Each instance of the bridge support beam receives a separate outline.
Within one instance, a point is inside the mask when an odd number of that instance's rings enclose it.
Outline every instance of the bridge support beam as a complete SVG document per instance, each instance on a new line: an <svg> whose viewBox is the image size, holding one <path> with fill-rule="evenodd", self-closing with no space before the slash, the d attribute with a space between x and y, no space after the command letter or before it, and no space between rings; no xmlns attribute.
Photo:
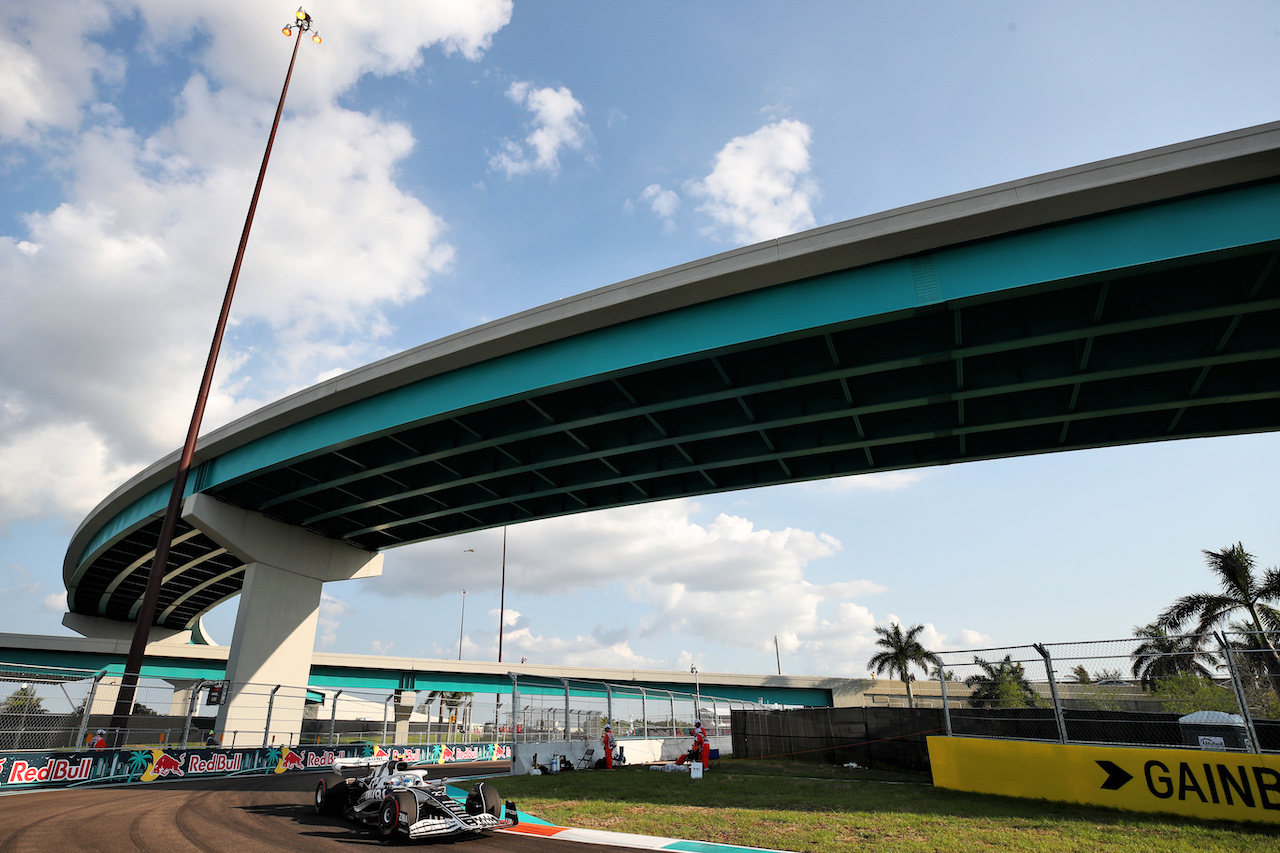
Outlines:
<svg viewBox="0 0 1280 853"><path fill-rule="evenodd" d="M219 708L217 727L224 747L293 743L300 732L323 583L333 581L378 576L382 572L383 557L222 502L200 493L186 499L182 517L247 564L226 671L230 685L227 702Z"/></svg>

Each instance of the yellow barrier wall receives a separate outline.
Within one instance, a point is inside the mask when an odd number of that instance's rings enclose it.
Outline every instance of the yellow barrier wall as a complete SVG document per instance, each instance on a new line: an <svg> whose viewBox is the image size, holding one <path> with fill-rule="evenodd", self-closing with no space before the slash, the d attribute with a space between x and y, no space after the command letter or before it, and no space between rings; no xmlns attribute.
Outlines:
<svg viewBox="0 0 1280 853"><path fill-rule="evenodd" d="M1199 817L1280 823L1280 756L1194 750L1108 747L929 736L928 747L935 786L959 790L1028 798L1040 798L1148 812L1167 812Z"/></svg>

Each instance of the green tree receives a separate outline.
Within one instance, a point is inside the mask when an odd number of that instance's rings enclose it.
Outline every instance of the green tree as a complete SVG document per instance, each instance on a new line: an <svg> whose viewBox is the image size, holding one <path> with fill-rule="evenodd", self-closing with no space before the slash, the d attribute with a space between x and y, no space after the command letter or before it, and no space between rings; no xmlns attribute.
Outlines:
<svg viewBox="0 0 1280 853"><path fill-rule="evenodd" d="M888 629L877 625L874 629L880 636L875 643L884 649L868 660L868 668L878 674L888 673L901 679L906 686L909 707L914 707L914 699L911 683L910 666L915 665L927 673L930 665L941 666L941 660L918 641L918 634L924 630L924 625L914 625L904 633L900 624L894 623Z"/></svg>
<svg viewBox="0 0 1280 853"><path fill-rule="evenodd" d="M35 687L29 684L23 684L20 688L8 696L0 706L0 713L11 714L41 714L46 713L42 703L42 699L36 694Z"/></svg>
<svg viewBox="0 0 1280 853"><path fill-rule="evenodd" d="M1069 679L1080 685L1087 685L1092 683L1092 678L1086 667L1082 664L1077 664L1069 673Z"/></svg>
<svg viewBox="0 0 1280 853"><path fill-rule="evenodd" d="M1241 713L1237 702L1231 689L1199 675L1182 674L1162 679L1158 684L1153 695L1159 699L1165 711L1184 715L1199 711L1220 711L1233 714Z"/></svg>
<svg viewBox="0 0 1280 853"><path fill-rule="evenodd" d="M1161 613L1154 624L1169 631L1182 631L1188 624L1195 623L1191 630L1194 634L1207 634L1235 618L1240 618L1256 633L1273 687L1280 695L1280 657L1266 631L1280 631L1280 613L1272 603L1280 604L1280 571L1275 567L1258 572L1255 557L1238 544L1216 551L1203 550L1206 564L1219 582L1221 592L1199 592L1179 598Z"/></svg>
<svg viewBox="0 0 1280 853"><path fill-rule="evenodd" d="M1134 636L1142 641L1131 653L1132 662L1131 672L1148 690L1154 690L1160 679L1188 675L1212 679L1213 668L1218 662L1215 656L1203 650L1202 645L1203 635L1170 635L1165 628L1155 623L1134 628Z"/></svg>
<svg viewBox="0 0 1280 853"><path fill-rule="evenodd" d="M1003 708L1038 707L1041 698L1027 679L1023 664L1011 661L1011 655L1007 654L1002 661L989 662L975 655L974 662L982 671L967 677L964 682L973 690L968 703L974 708Z"/></svg>

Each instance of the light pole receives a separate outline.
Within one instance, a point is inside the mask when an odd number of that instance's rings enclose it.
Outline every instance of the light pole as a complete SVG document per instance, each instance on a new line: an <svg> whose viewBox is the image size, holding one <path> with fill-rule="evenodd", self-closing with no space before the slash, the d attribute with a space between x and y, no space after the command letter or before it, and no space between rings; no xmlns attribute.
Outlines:
<svg viewBox="0 0 1280 853"><path fill-rule="evenodd" d="M503 632L505 617L505 567L507 547L507 527L503 526L503 543L501 573L500 590L499 638L498 651L498 663L502 662Z"/></svg>
<svg viewBox="0 0 1280 853"><path fill-rule="evenodd" d="M458 659L460 661L462 660L463 638L463 628L465 620L465 597L468 591L464 588L462 591L462 605L460 623L459 648ZM474 549L463 549L463 553L474 553Z"/></svg>
<svg viewBox="0 0 1280 853"><path fill-rule="evenodd" d="M137 623L121 681L113 714L112 727L118 730L124 727L132 710L139 676L163 578L168 566L168 559L176 524L180 514L189 472L192 464L197 437L211 387L213 375L240 269L295 62L302 34L313 30L313 20L300 6L293 19L281 31L288 37L296 27L298 33L264 154L211 344L190 424L175 474L173 486L149 572L145 592L137 616ZM318 45L322 41L317 30L311 40Z"/></svg>
<svg viewBox="0 0 1280 853"><path fill-rule="evenodd" d="M463 637L463 628L465 621L465 597L468 591L464 588L461 592L462 596L462 603L460 625L458 660L462 661Z"/></svg>

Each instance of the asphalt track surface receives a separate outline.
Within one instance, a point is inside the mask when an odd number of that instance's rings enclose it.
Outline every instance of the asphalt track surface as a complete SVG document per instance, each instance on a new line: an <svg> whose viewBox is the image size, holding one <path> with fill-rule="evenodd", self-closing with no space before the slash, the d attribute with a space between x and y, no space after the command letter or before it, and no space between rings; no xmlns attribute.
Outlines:
<svg viewBox="0 0 1280 853"><path fill-rule="evenodd" d="M320 773L292 773L154 783L149 785L33 791L0 797L0 853L58 853L62 851L168 853L324 853L331 850L352 853L388 846L370 829L337 817L317 816L312 799ZM613 853L626 848L499 832L491 834L398 844L405 850L422 849L463 853Z"/></svg>

